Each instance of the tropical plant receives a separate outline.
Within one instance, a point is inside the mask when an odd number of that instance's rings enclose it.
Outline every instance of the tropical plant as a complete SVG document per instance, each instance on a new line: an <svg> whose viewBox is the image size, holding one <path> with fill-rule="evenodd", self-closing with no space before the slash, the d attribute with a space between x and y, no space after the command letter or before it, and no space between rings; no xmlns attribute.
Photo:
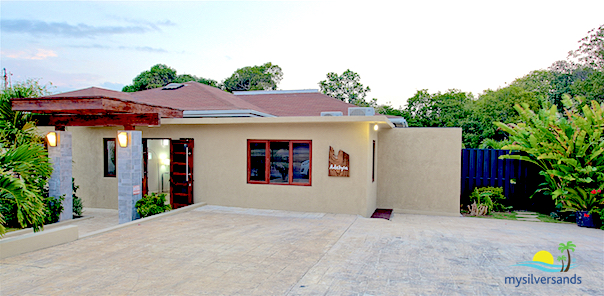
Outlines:
<svg viewBox="0 0 604 296"><path fill-rule="evenodd" d="M572 244L572 241L568 241L566 244L562 243L559 244L558 250L560 250L562 254L565 251L567 251L568 259L567 265L565 270L563 271L566 272L569 270L571 262L571 256L569 250L571 250L574 252L576 245Z"/></svg>
<svg viewBox="0 0 604 296"><path fill-rule="evenodd" d="M41 143L42 139L37 133L30 113L13 111L11 107L10 98L35 97L49 93L46 87L39 84L37 80L28 80L3 89L0 98L0 214L3 225L9 225L19 227L33 227L35 231L42 230L45 217L43 191L48 179L52 173L52 169L47 152ZM4 226L1 226L0 232L4 232Z"/></svg>
<svg viewBox="0 0 604 296"><path fill-rule="evenodd" d="M524 151L529 155L519 155L513 154L500 156L501 159L518 159L536 164L541 168L540 174L544 176L546 181L539 190L545 194L550 194L557 204L562 204L566 211L586 210L591 211L599 211L604 205L604 199L595 197L589 197L586 193L592 190L604 189L604 140L602 136L604 128L604 103L600 104L593 100L590 105L583 105L581 114L573 107L577 104L567 95L563 101L566 108L564 114L559 114L555 105L548 109L541 109L536 115L525 103L521 106L516 105L516 109L524 122L508 125L498 122L494 124L509 134L509 138L514 144L503 147L505 149Z"/></svg>
<svg viewBox="0 0 604 296"><path fill-rule="evenodd" d="M507 210L511 208L504 205L501 202L506 200L506 198L503 194L503 188L499 187L476 187L470 195L470 202L477 202L486 206L488 210L487 213L494 212L492 211L498 212Z"/></svg>
<svg viewBox="0 0 604 296"><path fill-rule="evenodd" d="M42 196L43 192L43 188L46 183L46 179L52 172L52 168L50 164L44 147L39 144L34 143L30 143L15 147L4 148L0 142L0 171L2 178L0 182L0 201L3 211L2 215L6 216L5 224L23 227L33 227L35 232L43 228L45 214L44 209L44 202Z"/></svg>
<svg viewBox="0 0 604 296"><path fill-rule="evenodd" d="M557 261L561 261L562 263L561 269L560 272L563 272L564 268L564 260L566 260L566 256L562 255L563 256L558 256L557 259Z"/></svg>
<svg viewBox="0 0 604 296"><path fill-rule="evenodd" d="M141 199L136 202L135 206L139 214L142 218L161 213L168 211L172 209L170 205L166 205L166 194L164 193L159 194L155 193L150 194L146 195Z"/></svg>

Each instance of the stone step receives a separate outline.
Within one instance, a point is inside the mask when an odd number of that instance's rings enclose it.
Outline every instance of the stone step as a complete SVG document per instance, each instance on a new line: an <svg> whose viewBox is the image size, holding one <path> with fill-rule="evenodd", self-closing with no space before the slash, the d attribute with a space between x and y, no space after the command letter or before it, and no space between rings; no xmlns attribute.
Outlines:
<svg viewBox="0 0 604 296"><path fill-rule="evenodd" d="M518 221L529 221L536 222L540 222L542 221L536 218L517 218Z"/></svg>
<svg viewBox="0 0 604 296"><path fill-rule="evenodd" d="M516 211L512 213L521 214L530 214L537 215L539 214L535 212L525 211Z"/></svg>
<svg viewBox="0 0 604 296"><path fill-rule="evenodd" d="M534 218L538 217L538 215L524 214L516 214L516 217L524 217L529 218L536 217Z"/></svg>

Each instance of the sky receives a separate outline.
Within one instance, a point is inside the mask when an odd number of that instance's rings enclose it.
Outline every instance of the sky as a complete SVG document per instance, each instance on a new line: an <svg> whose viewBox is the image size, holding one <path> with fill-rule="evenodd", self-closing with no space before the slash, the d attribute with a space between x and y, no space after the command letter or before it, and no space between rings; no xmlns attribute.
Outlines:
<svg viewBox="0 0 604 296"><path fill-rule="evenodd" d="M315 1L309 2L269 1L265 2L145 1L96 2L90 1L0 1L0 68L6 68L12 82L38 78L42 84L52 83L52 92L63 92L94 86L119 90L139 74L157 64L164 64L176 70L178 74L187 74L222 81L239 68L272 62L282 68L284 75L278 89L319 89L318 83L330 72L341 73L349 69L360 75L362 84L371 88L366 99L377 98L379 103L400 107L419 90L426 89L431 93L457 89L478 95L487 89L497 89L534 70L547 69L554 61L566 59L568 51L578 48L578 42L590 30L604 24L604 1L513 1Z"/></svg>

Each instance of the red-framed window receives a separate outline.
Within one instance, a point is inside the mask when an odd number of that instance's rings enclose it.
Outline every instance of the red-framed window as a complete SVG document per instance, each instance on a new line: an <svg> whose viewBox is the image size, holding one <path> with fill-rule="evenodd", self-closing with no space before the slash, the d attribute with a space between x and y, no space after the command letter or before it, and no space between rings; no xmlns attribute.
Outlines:
<svg viewBox="0 0 604 296"><path fill-rule="evenodd" d="M253 184L297 185L306 186L311 186L312 166L312 141L308 140L248 140L247 145L247 155L248 159L247 174L248 183Z"/></svg>

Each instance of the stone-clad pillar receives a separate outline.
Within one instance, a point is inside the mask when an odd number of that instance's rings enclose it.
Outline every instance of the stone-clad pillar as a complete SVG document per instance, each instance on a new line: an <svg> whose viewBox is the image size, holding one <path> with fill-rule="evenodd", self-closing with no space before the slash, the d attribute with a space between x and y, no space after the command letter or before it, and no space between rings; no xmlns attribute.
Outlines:
<svg viewBox="0 0 604 296"><path fill-rule="evenodd" d="M128 131L118 131L118 135L121 132L126 132L128 136L128 143L127 147L121 147L119 143L119 139L116 139L117 169L118 185L118 198L119 220L120 224L132 221L137 218L135 203L142 198L142 132L130 130Z"/></svg>
<svg viewBox="0 0 604 296"><path fill-rule="evenodd" d="M63 210L58 221L68 220L73 218L72 175L72 137L71 132L65 131L55 131L57 134L57 145L54 147L48 145L48 152L53 168L53 172L49 181L49 196L58 198L64 195L64 199L62 202Z"/></svg>

